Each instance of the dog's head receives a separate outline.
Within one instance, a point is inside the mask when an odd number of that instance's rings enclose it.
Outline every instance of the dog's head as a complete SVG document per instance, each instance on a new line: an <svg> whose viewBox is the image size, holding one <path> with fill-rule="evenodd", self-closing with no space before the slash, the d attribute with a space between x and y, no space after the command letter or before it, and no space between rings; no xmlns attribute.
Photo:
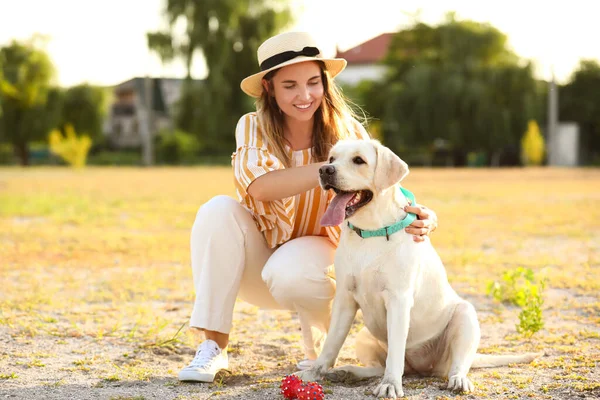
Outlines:
<svg viewBox="0 0 600 400"><path fill-rule="evenodd" d="M334 226L340 224L370 202L377 196L387 189L399 183L409 172L408 165L389 149L376 140L341 140L330 150L328 163L319 169L321 187L326 190L333 189L336 193L320 223L325 226Z"/></svg>

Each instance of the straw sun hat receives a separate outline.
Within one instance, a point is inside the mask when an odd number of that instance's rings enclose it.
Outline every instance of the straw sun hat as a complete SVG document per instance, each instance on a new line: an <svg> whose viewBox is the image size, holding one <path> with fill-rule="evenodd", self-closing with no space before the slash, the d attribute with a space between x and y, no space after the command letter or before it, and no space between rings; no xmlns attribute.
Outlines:
<svg viewBox="0 0 600 400"><path fill-rule="evenodd" d="M316 42L309 33L301 32L287 32L270 38L263 43L257 50L257 56L259 65L261 72L252 75L242 80L241 85L241 89L250 96L255 97L260 97L263 87L261 82L263 77L270 71L289 65L303 62L316 60L324 62L325 66L332 78L345 69L347 63L346 60L339 58L323 58L319 48L317 47Z"/></svg>

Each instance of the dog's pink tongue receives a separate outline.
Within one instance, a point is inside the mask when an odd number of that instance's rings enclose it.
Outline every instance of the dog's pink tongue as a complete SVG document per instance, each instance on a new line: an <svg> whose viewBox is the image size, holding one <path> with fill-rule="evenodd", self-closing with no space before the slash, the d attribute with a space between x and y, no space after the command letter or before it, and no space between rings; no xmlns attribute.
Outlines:
<svg viewBox="0 0 600 400"><path fill-rule="evenodd" d="M333 198L328 207L326 211L322 217L320 222L322 226L335 226L340 225L343 221L345 217L345 212L346 206L355 193L346 193L338 194Z"/></svg>

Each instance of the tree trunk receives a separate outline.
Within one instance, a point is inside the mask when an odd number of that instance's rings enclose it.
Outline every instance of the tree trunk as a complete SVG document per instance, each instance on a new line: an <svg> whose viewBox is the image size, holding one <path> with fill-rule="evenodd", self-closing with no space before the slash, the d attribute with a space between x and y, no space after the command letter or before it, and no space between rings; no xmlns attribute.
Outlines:
<svg viewBox="0 0 600 400"><path fill-rule="evenodd" d="M21 166L28 166L30 165L29 161L30 161L28 145L25 143L21 143L19 144L15 144L14 149L16 154L20 161Z"/></svg>

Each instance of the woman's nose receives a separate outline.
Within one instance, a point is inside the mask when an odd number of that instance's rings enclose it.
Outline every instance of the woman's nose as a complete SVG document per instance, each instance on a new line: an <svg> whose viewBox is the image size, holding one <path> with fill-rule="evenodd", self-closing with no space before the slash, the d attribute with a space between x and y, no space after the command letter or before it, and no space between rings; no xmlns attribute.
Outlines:
<svg viewBox="0 0 600 400"><path fill-rule="evenodd" d="M303 87L302 89L301 87L300 93L299 95L302 100L309 100L311 97L310 91L308 87Z"/></svg>

